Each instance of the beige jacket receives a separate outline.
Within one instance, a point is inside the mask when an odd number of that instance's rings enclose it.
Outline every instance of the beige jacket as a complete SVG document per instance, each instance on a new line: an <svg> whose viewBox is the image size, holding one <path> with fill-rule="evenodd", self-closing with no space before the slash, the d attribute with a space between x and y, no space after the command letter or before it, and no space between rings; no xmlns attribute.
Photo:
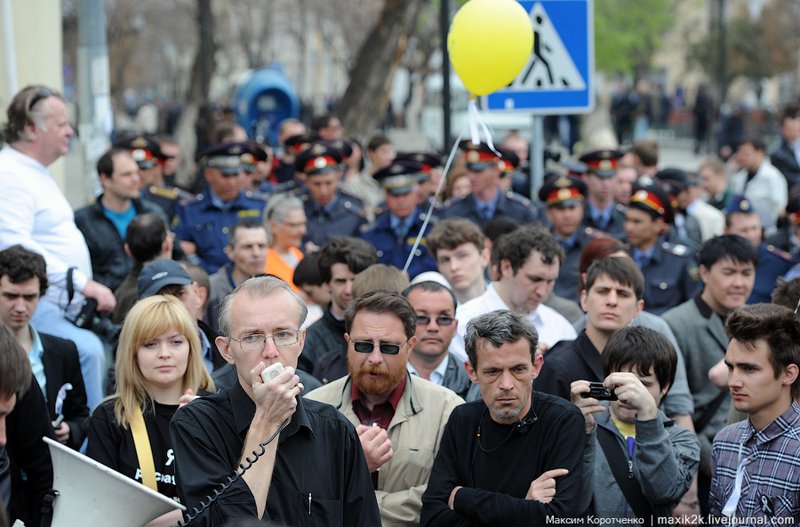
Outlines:
<svg viewBox="0 0 800 527"><path fill-rule="evenodd" d="M387 431L393 448L393 458L380 468L376 496L380 508L383 527L419 525L421 509L421 498L424 493L445 426L453 409L464 401L452 391L415 376L409 375L404 393ZM310 392L306 397L333 405L355 426L361 424L351 405L352 383L349 375Z"/></svg>

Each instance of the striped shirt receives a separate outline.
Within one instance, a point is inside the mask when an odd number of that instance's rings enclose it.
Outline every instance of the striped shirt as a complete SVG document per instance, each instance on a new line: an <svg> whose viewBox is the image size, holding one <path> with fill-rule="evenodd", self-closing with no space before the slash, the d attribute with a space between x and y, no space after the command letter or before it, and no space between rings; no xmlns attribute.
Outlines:
<svg viewBox="0 0 800 527"><path fill-rule="evenodd" d="M737 524L769 524L777 517L793 517L795 525L800 519L800 432L800 408L795 401L787 411L762 430L755 430L748 419L725 427L716 435L712 449L712 462L713 470L710 494L710 512L712 516L718 517L733 491L738 467L742 463L743 473L740 496L735 513Z"/></svg>

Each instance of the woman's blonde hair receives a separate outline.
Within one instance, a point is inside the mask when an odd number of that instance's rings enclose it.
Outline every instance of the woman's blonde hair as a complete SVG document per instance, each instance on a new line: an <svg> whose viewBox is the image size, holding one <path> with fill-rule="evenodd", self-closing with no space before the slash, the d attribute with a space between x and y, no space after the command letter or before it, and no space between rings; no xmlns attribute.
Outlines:
<svg viewBox="0 0 800 527"><path fill-rule="evenodd" d="M184 373L182 390L192 389L197 394L199 390L214 391L214 385L203 360L197 324L183 304L174 296L153 295L136 303L127 315L120 335L115 364L116 375L115 416L116 422L124 428L128 428L134 407L138 406L143 411L154 411L153 403L145 388L145 380L136 359L138 349L148 341L174 329L188 340L190 350L187 361L187 367Z"/></svg>

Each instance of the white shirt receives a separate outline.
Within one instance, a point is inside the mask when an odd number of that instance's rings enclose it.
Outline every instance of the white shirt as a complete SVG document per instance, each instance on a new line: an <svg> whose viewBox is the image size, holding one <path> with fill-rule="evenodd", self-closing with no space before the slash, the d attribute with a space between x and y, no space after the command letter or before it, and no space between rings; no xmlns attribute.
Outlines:
<svg viewBox="0 0 800 527"><path fill-rule="evenodd" d="M787 181L780 171L773 166L767 158L762 162L753 178L747 183L747 170L742 170L733 175L729 185L735 194L744 194L758 214L767 235L774 233L776 229L776 223L779 213L786 207L788 199Z"/></svg>
<svg viewBox="0 0 800 527"><path fill-rule="evenodd" d="M0 151L0 250L18 243L42 255L45 259L50 286L44 298L64 308L67 304L66 275L69 267L77 267L73 275L75 290L74 305L79 306L83 299L81 292L92 275L90 254L83 235L75 224L73 211L60 189L46 167L34 159L6 145Z"/></svg>
<svg viewBox="0 0 800 527"><path fill-rule="evenodd" d="M467 323L474 318L483 314L497 310L511 310L495 290L494 285L490 284L483 294L461 305L457 309L455 317L458 321L457 333L451 342L450 351L460 360L464 361L468 360L464 345L464 338L466 331ZM533 323L538 333L539 341L551 346L562 340L573 340L578 337L576 331L566 318L553 309L541 303L535 310L527 313L525 317L529 322Z"/></svg>
<svg viewBox="0 0 800 527"><path fill-rule="evenodd" d="M431 372L429 381L440 386L443 384L444 378L449 360L449 353L444 355L444 358L441 363ZM409 373L419 376L419 373L409 360L407 363L407 369Z"/></svg>

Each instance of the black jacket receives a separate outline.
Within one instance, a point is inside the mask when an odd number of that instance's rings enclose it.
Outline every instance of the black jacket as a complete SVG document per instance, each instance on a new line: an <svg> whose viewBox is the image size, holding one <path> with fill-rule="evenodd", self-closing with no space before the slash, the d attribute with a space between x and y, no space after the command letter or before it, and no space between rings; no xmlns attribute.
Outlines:
<svg viewBox="0 0 800 527"><path fill-rule="evenodd" d="M40 386L32 374L32 382L28 391L18 399L15 408L6 418L7 451L11 464L11 501L8 508L11 524L18 518L27 525L40 526L41 508L45 494L53 487L53 468L48 445L40 439L44 436L55 439ZM23 482L22 470L27 477Z"/></svg>
<svg viewBox="0 0 800 527"><path fill-rule="evenodd" d="M343 320L339 321L332 314L329 305L322 317L307 329L305 342L302 353L298 359L298 368L311 373L318 379L325 383L329 382L347 374L346 358L347 352L347 344L344 338L345 324ZM323 376L327 373L331 362L341 362L336 357L340 357L344 364L344 371L340 374L324 380ZM322 367L323 357L328 366ZM337 368L338 373L342 368Z"/></svg>
<svg viewBox="0 0 800 527"><path fill-rule="evenodd" d="M81 371L78 352L75 344L71 341L50 335L39 333L44 351L42 358L46 380L47 406L51 421L57 418L55 411L55 402L59 388L66 383L72 384L72 389L68 391L62 410L64 417L70 428L70 439L66 445L78 451L86 436L89 416L84 381Z"/></svg>
<svg viewBox="0 0 800 527"><path fill-rule="evenodd" d="M108 287L113 291L117 289L131 269L133 260L124 252L124 239L110 220L104 215L101 203L102 195L99 195L94 203L75 211L75 223L84 236L90 253L94 280ZM146 201L136 199L132 201L137 214L154 213L164 216L163 210L156 205Z"/></svg>
<svg viewBox="0 0 800 527"><path fill-rule="evenodd" d="M782 138L780 146L770 154L770 161L785 177L790 190L800 182L800 166L794 152L793 148L788 144L786 140Z"/></svg>

